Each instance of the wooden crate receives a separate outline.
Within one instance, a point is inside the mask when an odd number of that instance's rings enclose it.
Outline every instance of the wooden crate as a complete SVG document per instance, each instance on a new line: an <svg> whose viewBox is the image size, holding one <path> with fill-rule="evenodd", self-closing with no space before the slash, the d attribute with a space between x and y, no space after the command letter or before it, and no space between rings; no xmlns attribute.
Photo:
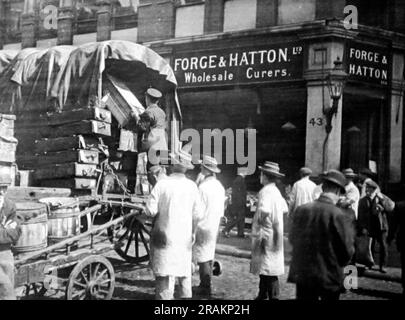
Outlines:
<svg viewBox="0 0 405 320"><path fill-rule="evenodd" d="M53 164L59 164L73 162L92 164L99 164L99 154L97 151L89 150L69 150L71 151L52 152L47 154L35 155L17 155L17 161L18 165L23 169L32 169L39 168Z"/></svg>
<svg viewBox="0 0 405 320"><path fill-rule="evenodd" d="M17 118L13 115L0 114L0 136L10 137L14 136L14 123L16 119Z"/></svg>
<svg viewBox="0 0 405 320"><path fill-rule="evenodd" d="M40 181L40 186L44 187L67 188L79 190L87 190L96 189L97 179L76 178L72 178L70 179L49 179Z"/></svg>
<svg viewBox="0 0 405 320"><path fill-rule="evenodd" d="M53 188L31 187L21 187L10 187L7 192L7 197L13 200L22 200L33 201L49 197L67 197L71 196L71 191L69 188L65 189L61 188Z"/></svg>
<svg viewBox="0 0 405 320"><path fill-rule="evenodd" d="M54 138L67 137L75 135L88 135L107 136L111 136L111 124L104 122L92 120L85 120L77 122L58 126L39 126L35 128L17 128L16 133L17 138L22 135L29 135L37 139L46 138Z"/></svg>
<svg viewBox="0 0 405 320"><path fill-rule="evenodd" d="M64 164L57 164L48 166L48 167L35 170L34 174L35 180L40 180L56 178L79 177L95 178L98 176L97 165L76 163L68 163Z"/></svg>
<svg viewBox="0 0 405 320"><path fill-rule="evenodd" d="M8 163L0 162L0 175L5 182L10 185L14 185L15 180L15 176L16 172L15 165Z"/></svg>
<svg viewBox="0 0 405 320"><path fill-rule="evenodd" d="M0 161L5 162L13 163L16 159L15 155L16 153L17 146L18 140L13 137L9 137L1 136L0 134Z"/></svg>
<svg viewBox="0 0 405 320"><path fill-rule="evenodd" d="M78 149L93 150L98 150L97 147L100 141L96 137L92 136L86 136L79 135L75 136L65 137L49 139L47 138L36 141L34 149L35 153L41 154L41 153L58 151Z"/></svg>

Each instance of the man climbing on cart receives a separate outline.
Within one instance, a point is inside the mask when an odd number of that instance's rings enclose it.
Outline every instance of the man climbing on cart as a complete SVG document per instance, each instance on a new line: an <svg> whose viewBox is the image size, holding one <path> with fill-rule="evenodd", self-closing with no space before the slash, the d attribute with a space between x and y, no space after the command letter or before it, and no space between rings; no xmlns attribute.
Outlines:
<svg viewBox="0 0 405 320"><path fill-rule="evenodd" d="M143 149L147 151L148 157L147 170L154 165L159 164L161 155L165 154L167 158L168 146L166 136L166 114L158 105L159 101L162 97L162 93L158 90L150 87L146 92L145 102L147 107L144 113L140 115L141 126L145 129L145 136L142 141Z"/></svg>

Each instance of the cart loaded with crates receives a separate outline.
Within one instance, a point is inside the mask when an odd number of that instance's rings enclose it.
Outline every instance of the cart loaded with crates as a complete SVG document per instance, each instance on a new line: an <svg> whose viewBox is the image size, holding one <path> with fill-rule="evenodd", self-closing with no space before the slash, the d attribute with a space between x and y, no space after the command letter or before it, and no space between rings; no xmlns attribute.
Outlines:
<svg viewBox="0 0 405 320"><path fill-rule="evenodd" d="M181 115L176 92L177 83L173 71L166 60L150 49L135 43L123 41L107 41L78 46L58 46L43 50L32 48L22 50L10 58L11 53L0 52L5 57L0 72L0 137L3 144L7 144L7 152L0 152L0 173L10 176L10 187L7 196L16 203L17 214L21 220L22 234L18 242L13 248L15 255L15 287L26 287L26 294L42 295L50 288L64 288L66 299L111 299L114 289L114 268L107 257L114 251L129 263L146 262L149 258L149 242L151 221L141 217L149 190L146 174L147 148L142 144L144 132L136 129L139 116L144 110L144 94L150 86L163 92L164 99L160 104L167 114L169 150L179 148L178 125Z"/></svg>

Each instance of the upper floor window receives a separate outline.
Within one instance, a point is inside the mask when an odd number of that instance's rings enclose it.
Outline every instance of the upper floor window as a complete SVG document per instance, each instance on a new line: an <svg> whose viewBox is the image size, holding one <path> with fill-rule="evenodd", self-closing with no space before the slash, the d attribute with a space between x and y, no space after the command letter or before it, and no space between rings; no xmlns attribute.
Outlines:
<svg viewBox="0 0 405 320"><path fill-rule="evenodd" d="M205 7L204 2L200 1L193 1L190 3L184 0L178 4L181 4L176 9L175 33L175 37L194 36L198 35L202 35L204 30L204 17Z"/></svg>
<svg viewBox="0 0 405 320"><path fill-rule="evenodd" d="M224 32L233 31L252 29L256 28L256 11L257 1L255 0L245 1L247 0L226 0L224 10Z"/></svg>
<svg viewBox="0 0 405 320"><path fill-rule="evenodd" d="M278 24L280 25L298 23L307 21L311 21L315 20L316 6L316 0L299 0L301 1L293 0L279 0L278 13Z"/></svg>

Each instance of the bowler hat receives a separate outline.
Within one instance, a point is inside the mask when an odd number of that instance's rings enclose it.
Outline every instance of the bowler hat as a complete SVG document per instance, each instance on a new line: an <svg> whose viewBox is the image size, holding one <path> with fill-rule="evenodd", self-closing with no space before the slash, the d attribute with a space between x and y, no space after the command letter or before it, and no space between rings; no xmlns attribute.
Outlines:
<svg viewBox="0 0 405 320"><path fill-rule="evenodd" d="M340 187L343 194L346 192L345 189L345 188L347 181L345 177L341 172L337 170L331 169L321 178L325 181L326 181L330 182Z"/></svg>
<svg viewBox="0 0 405 320"><path fill-rule="evenodd" d="M346 178L353 178L357 176L354 172L353 169L349 168L345 169L341 172L345 175Z"/></svg>
<svg viewBox="0 0 405 320"><path fill-rule="evenodd" d="M158 90L154 88L149 88L146 92L146 94L150 96L151 97L158 99L160 99L162 97L162 93Z"/></svg>
<svg viewBox="0 0 405 320"><path fill-rule="evenodd" d="M280 172L279 164L274 162L266 161L265 161L264 165L259 167L260 170L268 174L272 175L276 177L285 177L285 175L284 174Z"/></svg>
<svg viewBox="0 0 405 320"><path fill-rule="evenodd" d="M360 170L360 173L370 178L372 178L376 176L377 175L368 168L364 168Z"/></svg>
<svg viewBox="0 0 405 320"><path fill-rule="evenodd" d="M221 171L218 167L218 163L216 159L213 157L207 155L203 155L203 159L200 162L203 167L214 173L220 173Z"/></svg>

